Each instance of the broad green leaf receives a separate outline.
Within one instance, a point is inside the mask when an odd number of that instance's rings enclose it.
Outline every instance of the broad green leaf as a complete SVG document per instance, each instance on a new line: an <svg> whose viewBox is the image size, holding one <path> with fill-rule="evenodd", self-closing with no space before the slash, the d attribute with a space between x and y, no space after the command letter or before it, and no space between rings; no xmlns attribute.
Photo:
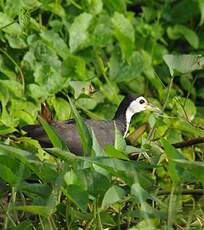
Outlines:
<svg viewBox="0 0 204 230"><path fill-rule="evenodd" d="M58 158L64 161L67 161L69 163L76 162L78 160L82 160L81 157L74 154L68 151L63 150L58 148L46 148L45 150L47 151Z"/></svg>
<svg viewBox="0 0 204 230"><path fill-rule="evenodd" d="M86 211L89 199L89 195L87 191L83 190L82 190L81 186L75 185L74 184L67 186L65 191L65 189L64 188L64 192L67 197L74 203L83 211Z"/></svg>
<svg viewBox="0 0 204 230"><path fill-rule="evenodd" d="M5 2L4 9L5 13L10 17L12 17L12 18L18 15L20 12L23 6L22 1L18 1L8 0Z"/></svg>
<svg viewBox="0 0 204 230"><path fill-rule="evenodd" d="M112 44L113 40L113 28L111 26L111 19L110 17L106 15L102 15L98 20L96 25L94 29L93 36L93 42L95 47L106 47Z"/></svg>
<svg viewBox="0 0 204 230"><path fill-rule="evenodd" d="M164 148L165 152L167 156L168 162L168 171L171 178L173 182L177 184L181 182L182 172L181 168L179 168L177 167L175 162L173 161L176 159L184 159L184 158L177 149L174 148L167 140L163 139L162 138L161 142Z"/></svg>
<svg viewBox="0 0 204 230"><path fill-rule="evenodd" d="M6 182L13 186L17 183L18 180L19 182L19 178L14 174L10 168L0 163L0 175L1 179L2 179Z"/></svg>
<svg viewBox="0 0 204 230"><path fill-rule="evenodd" d="M4 74L10 79L16 79L16 73L11 69L6 66L4 60L2 56L0 56L0 72Z"/></svg>
<svg viewBox="0 0 204 230"><path fill-rule="evenodd" d="M102 0L86 0L85 2L85 6L84 6L87 11L88 8L88 10L91 14L95 14L95 15L99 14L102 10L103 8L103 4Z"/></svg>
<svg viewBox="0 0 204 230"><path fill-rule="evenodd" d="M121 202L123 199L125 195L126 194L124 190L118 186L114 185L108 189L104 196L102 203L102 208L104 209L109 207L115 203L117 202Z"/></svg>
<svg viewBox="0 0 204 230"><path fill-rule="evenodd" d="M173 102L176 107L178 114L181 117L183 117L190 121L192 121L194 118L196 114L196 108L194 104L190 99L177 96L178 97L174 97Z"/></svg>
<svg viewBox="0 0 204 230"><path fill-rule="evenodd" d="M172 124L175 129L179 130L188 134L192 134L194 136L204 136L204 131L201 127L201 129L196 126L199 126L199 124L196 125L189 123L189 121L185 119L178 119L174 121L173 124Z"/></svg>
<svg viewBox="0 0 204 230"><path fill-rule="evenodd" d="M55 110L56 121L57 120L67 120L71 118L71 109L69 103L64 99L60 97L57 97L51 100L51 104L52 104Z"/></svg>
<svg viewBox="0 0 204 230"><path fill-rule="evenodd" d="M71 99L72 98L68 98L69 100L70 105L74 114L75 119L76 123L80 136L84 153L84 155L89 155L91 151L92 145L92 141L90 132L88 128L80 116L78 112Z"/></svg>
<svg viewBox="0 0 204 230"><path fill-rule="evenodd" d="M49 125L44 119L39 116L38 118L43 128L47 134L50 140L54 147L64 150L68 150L68 146L66 145L64 141L54 129L54 128Z"/></svg>
<svg viewBox="0 0 204 230"><path fill-rule="evenodd" d="M52 49L64 60L68 57L69 53L68 47L67 46L63 39L56 33L52 31L44 31L46 32L42 32L40 35L43 40L48 46L48 47Z"/></svg>
<svg viewBox="0 0 204 230"><path fill-rule="evenodd" d="M180 83L182 88L188 92L191 93L192 96L195 96L196 95L195 86L194 86L192 81L193 79L193 78L191 75L190 77L185 75L182 75L180 78Z"/></svg>
<svg viewBox="0 0 204 230"><path fill-rule="evenodd" d="M5 135L11 133L12 133L17 130L13 127L8 127L4 125L0 125L0 135Z"/></svg>
<svg viewBox="0 0 204 230"><path fill-rule="evenodd" d="M134 31L133 27L131 23L124 15L117 12L115 12L113 18L112 16L112 21L114 28L114 33L116 37L119 42L123 56L123 59L128 60L129 60L133 53L134 49L134 44L135 38Z"/></svg>
<svg viewBox="0 0 204 230"><path fill-rule="evenodd" d="M109 145L106 145L104 149L108 156L112 158L116 158L125 160L129 160L128 156L122 152L114 148L112 145L108 144Z"/></svg>
<svg viewBox="0 0 204 230"><path fill-rule="evenodd" d="M50 164L43 162L41 163L39 160L37 161L32 162L30 167L35 174L43 181L47 183L56 183L59 176L60 178L61 176L61 174L59 174L59 171L57 172L56 168L55 168Z"/></svg>
<svg viewBox="0 0 204 230"><path fill-rule="evenodd" d="M111 13L118 12L125 13L126 9L126 5L124 0L113 0L115 1L110 0L107 0L103 1L103 2L105 6Z"/></svg>
<svg viewBox="0 0 204 230"><path fill-rule="evenodd" d="M137 202L141 203L141 204L145 202L149 197L150 199L150 196L147 191L144 190L139 183L134 183L131 187L131 195L135 196L133 197L136 198Z"/></svg>
<svg viewBox="0 0 204 230"><path fill-rule="evenodd" d="M52 191L50 187L46 184L34 183L30 184L25 182L23 183L21 183L18 187L18 189L22 191L27 193L28 197L30 193L31 194L35 194L44 198L48 198L47 197L51 192Z"/></svg>
<svg viewBox="0 0 204 230"><path fill-rule="evenodd" d="M93 140L92 149L94 150L95 154L95 156L106 156L106 154L102 147L99 145L98 140L97 140L95 135L93 129L91 129L92 133L92 142Z"/></svg>
<svg viewBox="0 0 204 230"><path fill-rule="evenodd" d="M115 140L114 145L115 149L117 149L119 151L124 152L126 148L126 143L124 138L122 134L117 127L116 123L115 125L114 123L115 127Z"/></svg>
<svg viewBox="0 0 204 230"><path fill-rule="evenodd" d="M172 23L188 23L192 20L197 16L199 17L199 15L198 2L193 0L188 0L188 4L186 4L186 0L180 0L173 3L168 5L170 6L166 7L164 14L166 14L166 19Z"/></svg>
<svg viewBox="0 0 204 230"><path fill-rule="evenodd" d="M25 206L18 205L20 206L15 206L13 209L15 210L27 212L37 215L48 217L49 216L55 211L53 210L48 207L44 206L28 205L23 205Z"/></svg>
<svg viewBox="0 0 204 230"><path fill-rule="evenodd" d="M84 108L86 110L92 110L97 106L97 102L94 98L90 97L82 97L77 100L77 104L80 108Z"/></svg>
<svg viewBox="0 0 204 230"><path fill-rule="evenodd" d="M68 84L69 79L68 78L64 78L60 73L60 72L51 66L47 64L43 64L36 67L34 75L35 79L35 82L41 86L43 86L46 91L46 93L53 94L57 92L61 89L65 88Z"/></svg>
<svg viewBox="0 0 204 230"><path fill-rule="evenodd" d="M118 60L116 56L115 55L119 55L117 54L115 54L112 56L110 65L111 65L110 71L111 77L112 79L119 83L122 82L130 82L135 79L137 80L138 78L144 70L147 70L151 64L151 60L150 58L145 52L141 51L142 52L137 51L133 53L130 59L128 64L121 64L121 60Z"/></svg>
<svg viewBox="0 0 204 230"><path fill-rule="evenodd" d="M14 95L20 98L22 97L23 93L23 87L21 83L15 80L0 80L0 85L1 89L2 87L7 89L11 95Z"/></svg>
<svg viewBox="0 0 204 230"><path fill-rule="evenodd" d="M199 38L198 36L194 31L183 25L176 25L173 27L168 27L167 32L170 39L178 39L182 36L186 39L189 44L195 49L197 49L199 46Z"/></svg>
<svg viewBox="0 0 204 230"><path fill-rule="evenodd" d="M79 56L71 55L70 54L64 62L63 61L62 68L62 76L66 78L68 78L68 77L76 81L76 83L72 83L75 81L71 81L71 88L72 86L75 90L75 88L78 83L79 89L80 91L80 87L81 88L78 80L85 80L87 79L86 64L85 60ZM85 84L84 86L86 87L85 81L84 83ZM76 97L77 93L75 96Z"/></svg>
<svg viewBox="0 0 204 230"><path fill-rule="evenodd" d="M49 93L46 89L46 86L42 85L43 86L39 86L38 84L29 84L28 83L27 88L28 95L32 97L33 99L37 100L42 99L46 99L48 97Z"/></svg>
<svg viewBox="0 0 204 230"><path fill-rule="evenodd" d="M32 221L30 220L25 220L23 221L15 227L14 226L13 230L23 230L21 229L28 230L32 230L33 228Z"/></svg>
<svg viewBox="0 0 204 230"><path fill-rule="evenodd" d="M11 146L0 143L0 154L8 155L16 158L26 165L30 167L30 163L32 160L36 160L39 159L35 156L36 155L32 153L21 149L16 147Z"/></svg>
<svg viewBox="0 0 204 230"><path fill-rule="evenodd" d="M66 18L65 17L66 14L64 9L62 5L57 2L52 2L48 3L45 1L44 0L45 4L42 4L41 8L48 11L52 12L52 13L57 15L62 18Z"/></svg>
<svg viewBox="0 0 204 230"><path fill-rule="evenodd" d="M173 161L181 167L188 170L188 171L192 173L191 174L203 184L204 184L204 163L199 161L190 161L182 159L174 159Z"/></svg>
<svg viewBox="0 0 204 230"><path fill-rule="evenodd" d="M192 71L203 69L204 59L201 55L186 54L182 55L175 55L167 54L169 55L164 55L163 58L169 68L171 76L173 76L177 73L186 74L184 73L194 72Z"/></svg>
<svg viewBox="0 0 204 230"><path fill-rule="evenodd" d="M199 7L201 16L200 17L200 21L199 25L201 26L203 24L204 20L204 0L198 0Z"/></svg>
<svg viewBox="0 0 204 230"><path fill-rule="evenodd" d="M87 94L89 93L89 89L91 85L91 83L86 81L70 81L70 84L69 85L73 88L74 92L74 95L76 99L82 94ZM85 68L83 71L84 73Z"/></svg>
<svg viewBox="0 0 204 230"><path fill-rule="evenodd" d="M22 49L27 48L27 46L26 42L23 37L22 35L16 35L10 34L6 34L5 36L8 41L11 48L18 49Z"/></svg>
<svg viewBox="0 0 204 230"><path fill-rule="evenodd" d="M22 32L20 25L18 23L14 22L15 21L6 14L1 12L0 13L0 28L3 28L0 30L2 30L6 33L16 35L20 35Z"/></svg>
<svg viewBox="0 0 204 230"><path fill-rule="evenodd" d="M71 185L75 185L80 186L82 190L85 190L86 188L86 184L84 180L84 178L83 171L79 171L79 169L75 174L75 171L71 169L70 171L66 172L64 176L64 180L67 186Z"/></svg>
<svg viewBox="0 0 204 230"><path fill-rule="evenodd" d="M71 26L69 31L70 35L69 44L71 52L75 52L76 51L84 48L88 46L89 44L90 34L89 36L88 29L91 23L93 15L87 13L83 13L76 17L75 17L74 21Z"/></svg>

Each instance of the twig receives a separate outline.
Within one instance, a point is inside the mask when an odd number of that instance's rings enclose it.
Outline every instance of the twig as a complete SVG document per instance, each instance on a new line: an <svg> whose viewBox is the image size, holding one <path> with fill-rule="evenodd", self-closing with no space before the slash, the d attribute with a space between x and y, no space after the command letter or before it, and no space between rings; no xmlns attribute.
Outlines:
<svg viewBox="0 0 204 230"><path fill-rule="evenodd" d="M204 189L185 189L181 191L174 191L174 194L191 195L203 195L204 193ZM157 192L157 195L168 195L172 192L169 190L161 190Z"/></svg>
<svg viewBox="0 0 204 230"><path fill-rule="evenodd" d="M188 140L172 144L175 148L181 148L194 145L204 143L204 137L198 137L196 138L195 138Z"/></svg>

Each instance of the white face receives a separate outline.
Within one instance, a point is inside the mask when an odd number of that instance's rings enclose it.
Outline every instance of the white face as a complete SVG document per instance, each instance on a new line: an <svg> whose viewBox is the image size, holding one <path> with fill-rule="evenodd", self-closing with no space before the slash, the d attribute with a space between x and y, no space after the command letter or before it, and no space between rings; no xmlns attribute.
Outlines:
<svg viewBox="0 0 204 230"><path fill-rule="evenodd" d="M148 105L148 103L146 99L142 96L139 97L133 101L132 101L127 110L128 113L132 114L132 116L136 113L138 113L142 111L146 110L146 109Z"/></svg>
<svg viewBox="0 0 204 230"><path fill-rule="evenodd" d="M127 108L126 115L126 122L127 122L126 126L126 130L124 136L126 136L128 130L129 124L133 115L136 113L138 113L147 109L148 105L148 103L146 99L142 96L139 97L130 103L129 107Z"/></svg>

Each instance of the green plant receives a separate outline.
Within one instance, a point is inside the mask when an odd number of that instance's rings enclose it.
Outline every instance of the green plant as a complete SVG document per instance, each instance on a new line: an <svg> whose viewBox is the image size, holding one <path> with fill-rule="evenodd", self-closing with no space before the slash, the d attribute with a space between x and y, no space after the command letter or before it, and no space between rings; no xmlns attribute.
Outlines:
<svg viewBox="0 0 204 230"><path fill-rule="evenodd" d="M161 1L95 0L73 0L69 1L35 0L1 0L0 5L0 131L1 138L0 151L0 172L1 216L0 223L2 229L76 229L80 226L85 229L172 229L203 229L203 154L204 148L203 144L187 147L177 150L170 144L198 137L204 137L204 116L203 101L204 97L203 76L203 40L204 4L202 0ZM133 119L130 132L137 135L136 127L143 123L147 123L150 130L143 131L139 138L130 142L139 144L137 148L128 146L116 129L116 146L107 146L104 150L99 146L93 132L85 127L76 109L84 116L96 119L111 119L123 95L130 92L144 95L151 101L161 107L164 112L162 116L146 113L140 114ZM24 136L16 137L16 131L26 124L36 123L42 104L46 101L56 120L65 120L75 117L82 138L84 153L93 153L82 157L73 155L54 131L41 118L41 123L55 146L50 149L42 149L36 141ZM128 157L131 152L136 152L136 160L132 160ZM72 97L70 102L66 96L68 92ZM92 92L93 86L97 92Z"/></svg>

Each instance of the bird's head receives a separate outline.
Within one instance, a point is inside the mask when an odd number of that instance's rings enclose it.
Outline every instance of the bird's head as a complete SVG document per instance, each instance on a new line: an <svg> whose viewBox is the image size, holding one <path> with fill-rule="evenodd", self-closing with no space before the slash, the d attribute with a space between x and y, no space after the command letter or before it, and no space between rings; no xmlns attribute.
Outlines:
<svg viewBox="0 0 204 230"><path fill-rule="evenodd" d="M143 111L147 110L159 113L161 113L161 110L157 107L151 104L142 96L139 96L129 95L125 97L121 103L116 113L115 119L123 120L126 124L126 128L125 135L127 134L128 129L131 119L134 114L139 113Z"/></svg>
<svg viewBox="0 0 204 230"><path fill-rule="evenodd" d="M157 107L149 103L143 96L140 96L132 100L128 106L126 112L126 116L128 113L131 117L136 113L138 113L146 110L153 111L159 113L162 111Z"/></svg>

